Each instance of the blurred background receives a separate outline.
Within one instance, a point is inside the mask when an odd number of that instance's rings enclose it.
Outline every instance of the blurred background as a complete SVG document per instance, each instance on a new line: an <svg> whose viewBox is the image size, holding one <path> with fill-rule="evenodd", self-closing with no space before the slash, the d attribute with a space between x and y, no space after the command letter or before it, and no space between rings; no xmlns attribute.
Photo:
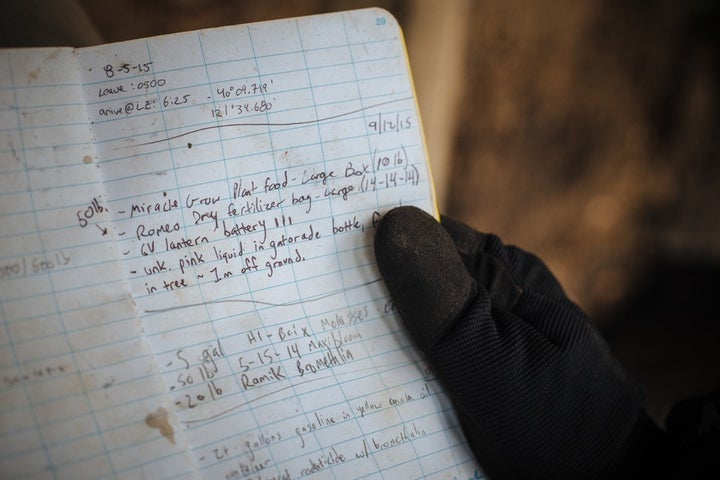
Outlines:
<svg viewBox="0 0 720 480"><path fill-rule="evenodd" d="M674 401L720 387L720 319L717 312L720 281L720 2L709 0L606 1L602 2L472 0L305 0L113 0L60 0L48 3L31 24L42 35L67 38L66 44L77 46L211 27L380 5L395 15L404 30L442 212L540 255L557 275L571 297L591 315L624 365L645 388L649 413L660 421ZM19 37L11 29L28 28L9 13L4 21L5 43ZM58 28L55 9L72 10L71 17Z"/></svg>

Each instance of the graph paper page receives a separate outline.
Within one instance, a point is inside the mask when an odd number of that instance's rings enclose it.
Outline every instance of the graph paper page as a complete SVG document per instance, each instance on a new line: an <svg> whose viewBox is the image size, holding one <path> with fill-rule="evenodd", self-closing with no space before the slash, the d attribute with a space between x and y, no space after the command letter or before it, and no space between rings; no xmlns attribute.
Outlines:
<svg viewBox="0 0 720 480"><path fill-rule="evenodd" d="M117 275L135 331L121 325L107 332L119 341L127 336L141 340L146 355L138 364L119 367L128 375L157 379L155 392L163 397L143 405L140 425L151 435L135 444L143 454L132 460L152 467L151 478L177 478L183 475L214 479L367 478L477 478L480 474L445 395L404 332L375 265L372 243L377 223L384 212L397 205L414 205L436 214L420 123L401 33L395 20L384 10L372 9L184 33L75 50L97 182L94 191L79 192L72 207L82 206L73 233L93 232L92 245L110 242L114 258L78 275L87 284L101 283L110 271ZM107 474L120 477L135 468L131 462ZM129 400L138 392L123 393Z"/></svg>
<svg viewBox="0 0 720 480"><path fill-rule="evenodd" d="M0 376L0 478L49 479L132 478L195 475L181 432L164 437L147 425L165 422L173 415L152 355L146 344L113 239L108 206L100 182L97 154L93 146L81 86L80 71L72 49L0 50Z"/></svg>

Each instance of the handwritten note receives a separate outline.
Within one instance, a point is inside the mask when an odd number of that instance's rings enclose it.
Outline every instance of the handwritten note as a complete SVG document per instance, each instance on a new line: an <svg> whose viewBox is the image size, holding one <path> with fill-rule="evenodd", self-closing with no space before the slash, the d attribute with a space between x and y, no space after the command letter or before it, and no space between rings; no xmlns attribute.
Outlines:
<svg viewBox="0 0 720 480"><path fill-rule="evenodd" d="M3 400L0 469L15 478L256 478L475 478L479 471L465 445L449 403L403 330L374 263L372 241L378 220L390 207L413 204L434 213L434 200L416 105L401 34L395 20L386 11L373 9L178 34L90 48L4 51L2 83L2 229L1 359Z"/></svg>

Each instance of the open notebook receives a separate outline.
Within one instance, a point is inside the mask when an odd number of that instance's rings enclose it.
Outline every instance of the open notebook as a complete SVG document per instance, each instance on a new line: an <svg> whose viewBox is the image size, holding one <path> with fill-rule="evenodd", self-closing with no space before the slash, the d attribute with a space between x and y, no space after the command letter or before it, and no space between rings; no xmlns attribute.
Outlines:
<svg viewBox="0 0 720 480"><path fill-rule="evenodd" d="M269 479L320 478L474 478L480 475L446 397L401 327L375 265L372 244L376 223L384 212L396 205L416 205L436 214L421 128L402 36L396 21L384 10L372 9L190 32L81 49L64 48L0 50L0 374L0 477L25 479L146 478Z"/></svg>

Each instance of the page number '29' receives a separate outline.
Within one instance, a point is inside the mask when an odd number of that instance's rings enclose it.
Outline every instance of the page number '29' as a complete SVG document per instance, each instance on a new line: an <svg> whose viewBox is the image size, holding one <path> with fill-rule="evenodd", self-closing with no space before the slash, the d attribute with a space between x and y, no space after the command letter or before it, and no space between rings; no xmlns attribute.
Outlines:
<svg viewBox="0 0 720 480"><path fill-rule="evenodd" d="M376 26L382 26L386 24L386 20L385 17L377 17L375 21L376 21Z"/></svg>

